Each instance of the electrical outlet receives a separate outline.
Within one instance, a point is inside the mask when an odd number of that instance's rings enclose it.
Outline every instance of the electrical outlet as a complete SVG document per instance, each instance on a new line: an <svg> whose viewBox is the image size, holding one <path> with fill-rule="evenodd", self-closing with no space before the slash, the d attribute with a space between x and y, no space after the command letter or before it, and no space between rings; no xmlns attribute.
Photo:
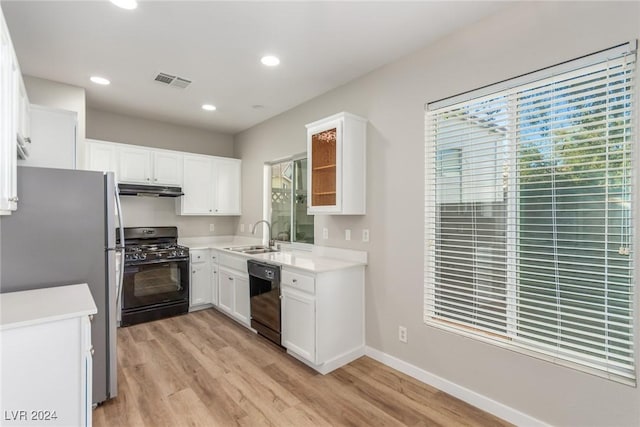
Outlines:
<svg viewBox="0 0 640 427"><path fill-rule="evenodd" d="M363 229L362 232L362 241L365 242L369 242L369 230L367 229Z"/></svg>
<svg viewBox="0 0 640 427"><path fill-rule="evenodd" d="M399 326L398 331L398 337L399 341L404 342L402 343L407 343L407 328L403 326Z"/></svg>
<svg viewBox="0 0 640 427"><path fill-rule="evenodd" d="M324 227L326 228L323 228L323 234L322 232L323 238L323 239L327 240L329 236L328 233L328 228Z"/></svg>
<svg viewBox="0 0 640 427"><path fill-rule="evenodd" d="M346 229L345 232L345 239L346 241L350 241L351 239L351 231L350 229Z"/></svg>
<svg viewBox="0 0 640 427"><path fill-rule="evenodd" d="M210 232L214 232L215 228L215 226L212 222L210 225L209 223L209 230Z"/></svg>
<svg viewBox="0 0 640 427"><path fill-rule="evenodd" d="M240 232L244 232L245 230L245 224L240 224Z"/></svg>

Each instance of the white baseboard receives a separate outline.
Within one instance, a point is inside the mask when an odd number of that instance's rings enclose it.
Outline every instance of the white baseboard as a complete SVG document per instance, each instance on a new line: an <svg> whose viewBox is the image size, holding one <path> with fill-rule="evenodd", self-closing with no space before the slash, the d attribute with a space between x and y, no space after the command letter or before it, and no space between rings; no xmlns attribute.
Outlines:
<svg viewBox="0 0 640 427"><path fill-rule="evenodd" d="M293 352L287 349L288 354L315 370L323 375L325 375L357 359L365 355L365 351L364 347L359 347L341 355L322 364L318 365L312 363Z"/></svg>
<svg viewBox="0 0 640 427"><path fill-rule="evenodd" d="M431 373L402 360L378 350L367 346L364 354L381 363L390 367L449 394L487 412L518 426L536 427L548 426L548 424L519 411L459 385Z"/></svg>

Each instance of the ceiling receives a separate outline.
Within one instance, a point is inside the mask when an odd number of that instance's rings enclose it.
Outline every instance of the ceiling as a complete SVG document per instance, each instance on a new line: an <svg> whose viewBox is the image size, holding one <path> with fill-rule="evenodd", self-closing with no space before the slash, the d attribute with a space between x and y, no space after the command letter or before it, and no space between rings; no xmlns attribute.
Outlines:
<svg viewBox="0 0 640 427"><path fill-rule="evenodd" d="M86 88L87 107L234 134L352 80L507 6L508 2L462 1L431 1L417 2L381 1L370 2L246 1L144 1L133 11L118 8L107 1L1 1L2 6L23 73ZM179 76L193 81L185 90L153 81L158 72ZM265 54L276 54L281 60L279 67L267 68L259 60ZM98 86L88 80L93 74L111 79L110 86ZM200 108L203 103L213 103L218 109L210 113Z"/></svg>

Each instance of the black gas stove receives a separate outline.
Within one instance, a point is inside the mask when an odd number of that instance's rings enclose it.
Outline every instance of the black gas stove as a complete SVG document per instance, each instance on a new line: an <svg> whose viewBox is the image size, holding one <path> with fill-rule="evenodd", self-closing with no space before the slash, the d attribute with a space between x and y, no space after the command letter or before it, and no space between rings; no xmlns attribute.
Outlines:
<svg viewBox="0 0 640 427"><path fill-rule="evenodd" d="M176 227L130 227L124 229L124 272L121 325L125 326L171 316L188 312L189 298L189 252L187 248L177 244L178 231Z"/></svg>

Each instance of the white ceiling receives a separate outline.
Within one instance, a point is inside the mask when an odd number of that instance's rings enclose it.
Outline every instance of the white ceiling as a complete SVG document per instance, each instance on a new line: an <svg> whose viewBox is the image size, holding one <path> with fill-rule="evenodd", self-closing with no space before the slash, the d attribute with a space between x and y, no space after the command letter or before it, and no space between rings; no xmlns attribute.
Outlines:
<svg viewBox="0 0 640 427"><path fill-rule="evenodd" d="M457 29L506 7L508 2L460 1L401 2L397 1L357 2L185 1L142 1L134 11L119 9L107 1L18 1L2 0L1 5L10 30L23 73L86 88L88 107L230 133L243 130L397 59ZM187 89L182 90L158 83L153 80L158 71L180 76L194 81ZM281 57L281 66L268 69L258 61L267 52ZM111 80L111 85L103 87L88 82L91 75L101 75ZM199 107L204 103L213 103L218 109L214 112L205 112Z"/></svg>

